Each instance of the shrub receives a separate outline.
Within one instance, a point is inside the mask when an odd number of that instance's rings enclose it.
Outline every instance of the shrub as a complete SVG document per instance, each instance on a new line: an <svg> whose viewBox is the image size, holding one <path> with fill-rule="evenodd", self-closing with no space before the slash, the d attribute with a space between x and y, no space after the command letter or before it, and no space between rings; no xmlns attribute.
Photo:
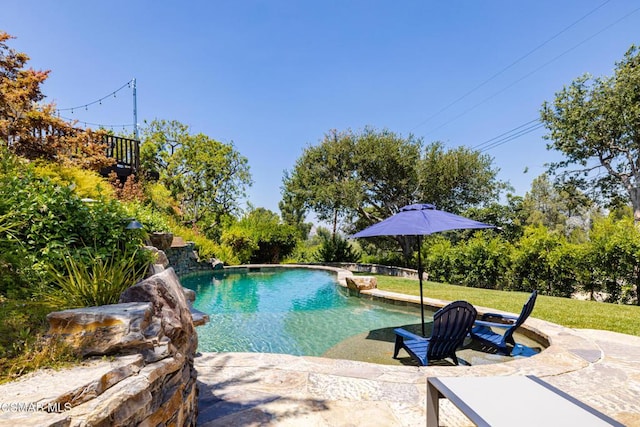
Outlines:
<svg viewBox="0 0 640 427"><path fill-rule="evenodd" d="M251 211L239 221L232 225L222 233L221 240L224 245L230 247L238 257L241 263L276 263L293 253L298 241L298 230L294 226L281 223L278 215L264 208L258 208Z"/></svg>
<svg viewBox="0 0 640 427"><path fill-rule="evenodd" d="M117 251L133 251L142 244L142 233L136 230L125 230L127 214L117 200L102 198L93 203L84 203L70 187L58 185L50 179L36 176L33 167L8 154L0 162L0 216L9 215L13 224L11 233L0 233L0 240L20 251L20 259L3 257L3 270L15 272L11 291L14 297L29 297L35 286L47 281L46 273L50 266L56 269L64 268L63 253L68 253L78 260L90 261L94 256L105 257Z"/></svg>
<svg viewBox="0 0 640 427"><path fill-rule="evenodd" d="M321 262L358 262L360 258L360 253L354 250L348 241L348 240L336 235L329 237L324 237L321 246L318 250L315 257L316 261Z"/></svg>
<svg viewBox="0 0 640 427"><path fill-rule="evenodd" d="M115 193L113 187L101 176L97 172L76 167L70 166L65 166L58 163L40 161L35 164L34 170L36 177L44 178L48 178L53 184L65 187L69 187L80 198L100 199L107 198L111 199L115 197Z"/></svg>
<svg viewBox="0 0 640 427"><path fill-rule="evenodd" d="M502 289L506 284L506 277L508 269L508 262L511 251L510 244L500 237L492 237L481 233L476 233L470 240L462 241L457 245L457 255L454 269L458 278L453 282L472 287L477 287L493 289Z"/></svg>
<svg viewBox="0 0 640 427"><path fill-rule="evenodd" d="M142 224L146 232L167 232L171 231L170 220L166 214L155 211L153 208L135 201L131 202L123 203L124 209L129 217L134 218Z"/></svg>
<svg viewBox="0 0 640 427"><path fill-rule="evenodd" d="M77 260L67 253L64 259L64 272L51 266L48 271L52 285L44 289L43 299L56 307L71 308L112 304L117 303L122 292L129 287L144 277L148 264L140 262L137 252L129 253L116 252L112 256L104 258L90 255L88 262Z"/></svg>

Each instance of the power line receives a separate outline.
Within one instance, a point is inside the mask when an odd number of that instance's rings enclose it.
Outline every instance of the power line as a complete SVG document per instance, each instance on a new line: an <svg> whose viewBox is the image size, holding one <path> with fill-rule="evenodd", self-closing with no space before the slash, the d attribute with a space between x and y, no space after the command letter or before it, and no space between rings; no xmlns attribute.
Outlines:
<svg viewBox="0 0 640 427"><path fill-rule="evenodd" d="M615 25L640 10L640 6L590 36L538 67L515 81L476 104L465 110L461 113L427 133L428 134L432 133L442 128L483 104L494 98L542 69L572 51L576 49Z"/></svg>
<svg viewBox="0 0 640 427"><path fill-rule="evenodd" d="M537 130L544 127L544 124L540 123L537 123L504 137L504 138L499 139L492 143L479 150L481 153L497 147L512 141Z"/></svg>
<svg viewBox="0 0 640 427"><path fill-rule="evenodd" d="M122 90L126 87L130 88L133 81L133 79L124 84L120 87L107 95L103 96L103 97L91 102L81 105L74 107L56 109L57 112L66 111L71 111L72 114L74 110L88 109L88 107L97 104L102 104L102 100L103 101L112 97L116 97L117 93Z"/></svg>
<svg viewBox="0 0 640 427"><path fill-rule="evenodd" d="M460 101L476 91L509 69L529 56L579 23L611 1L612 0L607 0L601 4L551 37L511 63L461 96L456 99L427 118L413 127L412 131L421 125L425 124Z"/></svg>
<svg viewBox="0 0 640 427"><path fill-rule="evenodd" d="M472 150L476 150L482 148L490 143L500 138L510 134L515 131L524 127L530 125L534 123L539 122L539 119L534 119L514 128L508 131L487 140L471 148Z"/></svg>

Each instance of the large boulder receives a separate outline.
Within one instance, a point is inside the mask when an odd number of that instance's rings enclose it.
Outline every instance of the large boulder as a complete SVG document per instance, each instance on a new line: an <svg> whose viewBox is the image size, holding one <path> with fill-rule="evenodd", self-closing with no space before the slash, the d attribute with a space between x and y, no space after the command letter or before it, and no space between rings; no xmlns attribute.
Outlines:
<svg viewBox="0 0 640 427"><path fill-rule="evenodd" d="M50 326L48 335L62 338L74 348L78 349L83 356L134 353L142 353L152 348L157 341L158 321L152 318L153 310L152 304L147 302L131 302L129 303L74 309L51 313L47 316Z"/></svg>
<svg viewBox="0 0 640 427"><path fill-rule="evenodd" d="M346 277L345 280L348 288L358 291L364 290L368 290L377 288L377 281L376 277L370 276L353 276L351 277Z"/></svg>
<svg viewBox="0 0 640 427"><path fill-rule="evenodd" d="M195 331L189 306L178 277L172 268L169 268L132 286L123 292L120 298L120 303L133 302L147 302L151 303L154 316L160 319L160 326L163 336L169 339L168 347L170 354L174 356L178 354L191 355L195 353L197 346L197 335Z"/></svg>

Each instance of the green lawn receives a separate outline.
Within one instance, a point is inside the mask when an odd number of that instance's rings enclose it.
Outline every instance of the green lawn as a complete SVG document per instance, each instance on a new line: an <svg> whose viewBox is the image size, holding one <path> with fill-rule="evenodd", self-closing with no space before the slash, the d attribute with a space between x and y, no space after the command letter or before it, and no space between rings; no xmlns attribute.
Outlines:
<svg viewBox="0 0 640 427"><path fill-rule="evenodd" d="M603 303L591 301L582 301L564 298L539 295L534 309L531 316L572 328L597 329L613 331L633 335L640 336L640 307L634 306ZM424 296L451 301L458 300L465 300L474 305L489 307L510 312L519 313L528 296L528 293L491 290L474 288L431 282L424 282ZM419 295L419 288L417 280L406 279L380 275L376 275L379 289L411 295Z"/></svg>

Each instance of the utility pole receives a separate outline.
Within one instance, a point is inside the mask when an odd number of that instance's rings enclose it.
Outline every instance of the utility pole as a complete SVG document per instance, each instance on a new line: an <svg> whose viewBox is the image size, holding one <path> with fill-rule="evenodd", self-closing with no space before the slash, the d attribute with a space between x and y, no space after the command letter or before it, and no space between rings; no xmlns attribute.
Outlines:
<svg viewBox="0 0 640 427"><path fill-rule="evenodd" d="M137 115L137 94L136 83L136 79L135 76L132 80L133 88L133 109L134 131L134 135L136 140L139 140L138 124Z"/></svg>

